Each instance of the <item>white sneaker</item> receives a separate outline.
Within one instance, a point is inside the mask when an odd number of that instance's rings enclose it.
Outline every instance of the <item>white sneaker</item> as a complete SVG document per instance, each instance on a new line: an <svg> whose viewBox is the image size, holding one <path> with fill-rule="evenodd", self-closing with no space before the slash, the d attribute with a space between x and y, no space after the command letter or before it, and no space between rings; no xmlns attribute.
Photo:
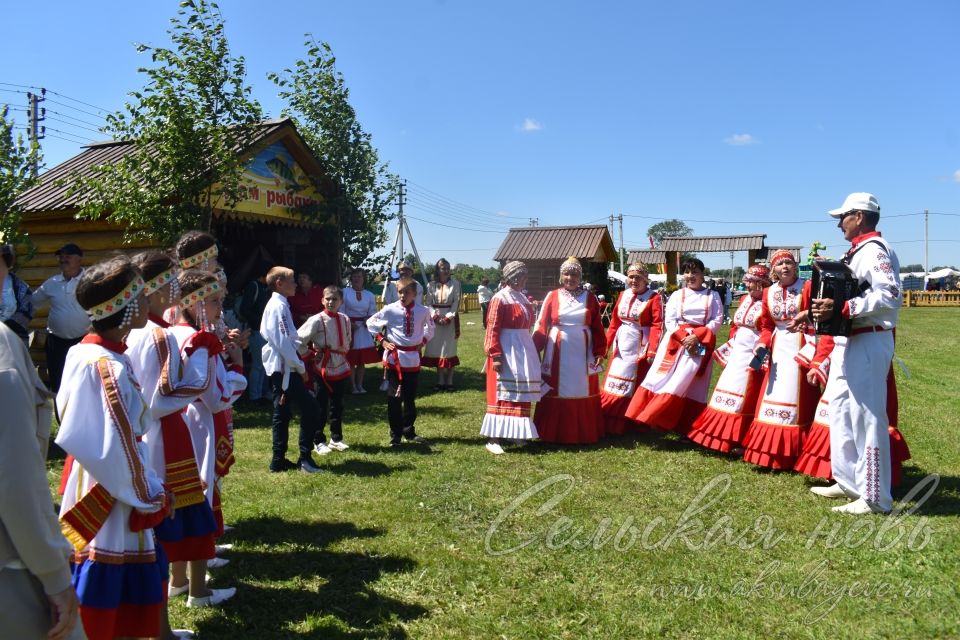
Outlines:
<svg viewBox="0 0 960 640"><path fill-rule="evenodd" d="M504 451L502 447L499 443L489 442L485 445L486 450L493 454L498 455L504 454Z"/></svg>
<svg viewBox="0 0 960 640"><path fill-rule="evenodd" d="M219 544L215 546L215 550L216 554L219 554L233 550L233 544Z"/></svg>
<svg viewBox="0 0 960 640"><path fill-rule="evenodd" d="M354 395L358 395L364 392L360 389L361 388L355 387L352 390L352 394Z"/></svg>
<svg viewBox="0 0 960 640"><path fill-rule="evenodd" d="M188 597L187 606L192 608L207 607L223 603L233 597L236 592L236 588L231 587L224 589L212 589L210 595L202 597Z"/></svg>
<svg viewBox="0 0 960 640"><path fill-rule="evenodd" d="M381 384L379 388L380 391L388 391L389 389L389 385L388 380L384 379Z"/></svg>
<svg viewBox="0 0 960 640"><path fill-rule="evenodd" d="M189 581L183 585L179 587L174 586L171 584L168 585L168 598L172 598L189 592Z"/></svg>
<svg viewBox="0 0 960 640"><path fill-rule="evenodd" d="M221 568L229 564L230 560L225 558L216 557L207 561L207 568L214 569Z"/></svg>
<svg viewBox="0 0 960 640"><path fill-rule="evenodd" d="M326 455L330 453L332 449L325 443L320 443L315 445L314 452L318 455Z"/></svg>
<svg viewBox="0 0 960 640"><path fill-rule="evenodd" d="M190 640L196 637L195 632L191 630L187 629L171 629L173 636L179 639Z"/></svg>
<svg viewBox="0 0 960 640"><path fill-rule="evenodd" d="M349 449L349 445L342 441L332 441L327 445L329 450L342 451Z"/></svg>
<svg viewBox="0 0 960 640"><path fill-rule="evenodd" d="M890 511L886 511L872 505L862 498L861 498L842 506L833 507L831 511L855 515L861 515L873 513L887 514Z"/></svg>
<svg viewBox="0 0 960 640"><path fill-rule="evenodd" d="M365 394L367 393L366 389L362 387L358 387L357 389L357 393L361 394Z"/></svg>
<svg viewBox="0 0 960 640"><path fill-rule="evenodd" d="M810 488L811 492L817 495L828 498L842 498L846 497L855 498L855 496L849 496L837 482L828 486L814 486Z"/></svg>

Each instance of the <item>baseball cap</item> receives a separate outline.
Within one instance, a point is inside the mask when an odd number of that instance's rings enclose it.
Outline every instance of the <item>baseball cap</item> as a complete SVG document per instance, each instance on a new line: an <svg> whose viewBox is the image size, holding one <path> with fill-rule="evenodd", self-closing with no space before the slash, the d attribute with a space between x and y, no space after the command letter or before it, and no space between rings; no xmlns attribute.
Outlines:
<svg viewBox="0 0 960 640"><path fill-rule="evenodd" d="M55 252L55 255L59 255L63 254L72 255L83 256L83 251L77 244L73 243L67 243Z"/></svg>
<svg viewBox="0 0 960 640"><path fill-rule="evenodd" d="M840 208L834 209L827 212L834 218L842 218L843 215L851 211L867 211L880 214L880 207L877 199L873 194L862 192L855 192L847 196L843 204Z"/></svg>

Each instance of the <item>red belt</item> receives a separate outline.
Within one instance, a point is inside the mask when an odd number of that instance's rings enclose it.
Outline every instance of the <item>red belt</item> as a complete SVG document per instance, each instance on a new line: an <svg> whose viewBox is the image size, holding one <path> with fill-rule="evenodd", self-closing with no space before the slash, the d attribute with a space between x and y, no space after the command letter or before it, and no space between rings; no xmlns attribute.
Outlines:
<svg viewBox="0 0 960 640"><path fill-rule="evenodd" d="M322 355L321 361L319 364L319 371L321 380L330 394L334 391L328 381L327 366L329 363L330 357L332 353L338 353L336 354L347 355L346 351L332 349L327 346L319 351Z"/></svg>
<svg viewBox="0 0 960 640"><path fill-rule="evenodd" d="M400 363L399 354L392 354L394 357L393 365L398 377L398 382L402 383L403 376L402 375L402 368ZM422 345L404 346L398 345L394 343L395 349L398 351L404 351L408 352L415 351L419 351ZM388 354L386 362L388 366L391 364L390 359L390 354Z"/></svg>
<svg viewBox="0 0 960 640"><path fill-rule="evenodd" d="M881 332L891 330L880 326L873 325L875 326L862 327L853 329L850 336L867 333Z"/></svg>

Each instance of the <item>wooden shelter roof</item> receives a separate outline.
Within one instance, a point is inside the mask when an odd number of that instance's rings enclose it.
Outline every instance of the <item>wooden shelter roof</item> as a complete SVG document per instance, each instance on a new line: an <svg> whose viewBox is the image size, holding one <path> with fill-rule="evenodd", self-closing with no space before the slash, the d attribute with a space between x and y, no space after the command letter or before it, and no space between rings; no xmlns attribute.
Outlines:
<svg viewBox="0 0 960 640"><path fill-rule="evenodd" d="M585 259L607 262L613 261L617 254L611 237L606 225L523 227L510 229L494 257L497 261L514 260L530 261L535 260L562 260L570 256Z"/></svg>
<svg viewBox="0 0 960 640"><path fill-rule="evenodd" d="M133 140L95 142L84 147L82 152L42 174L37 185L19 195L15 203L22 207L24 213L73 212L82 206L88 192L70 192L74 182L70 176L92 177L96 166L116 163L137 150ZM284 137L289 137L292 141L290 152L305 170L320 175L324 174L322 165L297 131L290 118L262 121L260 128L245 147L237 150L240 154L251 155L258 149L273 143Z"/></svg>
<svg viewBox="0 0 960 640"><path fill-rule="evenodd" d="M742 251L759 250L764 246L765 234L757 234L753 235L681 237L664 237L661 242L661 250L666 251L694 252L729 251Z"/></svg>
<svg viewBox="0 0 960 640"><path fill-rule="evenodd" d="M648 265L655 264L662 264L666 262L666 252L662 250L644 250L632 249L628 251L627 264L637 262L641 262Z"/></svg>

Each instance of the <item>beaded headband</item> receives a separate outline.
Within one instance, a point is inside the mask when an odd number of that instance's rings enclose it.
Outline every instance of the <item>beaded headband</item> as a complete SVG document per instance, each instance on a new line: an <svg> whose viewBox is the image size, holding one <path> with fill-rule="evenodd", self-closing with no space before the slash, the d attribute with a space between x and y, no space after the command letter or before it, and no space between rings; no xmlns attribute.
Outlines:
<svg viewBox="0 0 960 640"><path fill-rule="evenodd" d="M142 278L138 276L133 280L121 291L106 301L92 307L86 310L88 317L93 321L100 320L113 315L123 310L133 302L135 302L140 292L145 286Z"/></svg>
<svg viewBox="0 0 960 640"><path fill-rule="evenodd" d="M560 270L561 275L568 273L577 273L582 275L582 265L576 257L570 256L562 263Z"/></svg>
<svg viewBox="0 0 960 640"><path fill-rule="evenodd" d="M176 270L173 267L159 274L145 283L145 295L149 296L155 293L161 289L176 278Z"/></svg>
<svg viewBox="0 0 960 640"><path fill-rule="evenodd" d="M215 244L210 246L210 247L199 253L189 257L180 260L180 266L185 269L191 268L218 256L218 250Z"/></svg>
<svg viewBox="0 0 960 640"><path fill-rule="evenodd" d="M648 267L644 263L636 262L631 264L630 264L627 270L627 276L632 272L630 271L635 271L643 275L649 275Z"/></svg>
<svg viewBox="0 0 960 640"><path fill-rule="evenodd" d="M775 267L782 262L787 261L795 261L793 253L788 250L782 249L777 251L771 256L770 260L770 264L771 268Z"/></svg>
<svg viewBox="0 0 960 640"><path fill-rule="evenodd" d="M209 283L202 287L182 297L179 303L180 310L187 310L193 305L201 301L207 297L221 291L223 286L217 281Z"/></svg>

